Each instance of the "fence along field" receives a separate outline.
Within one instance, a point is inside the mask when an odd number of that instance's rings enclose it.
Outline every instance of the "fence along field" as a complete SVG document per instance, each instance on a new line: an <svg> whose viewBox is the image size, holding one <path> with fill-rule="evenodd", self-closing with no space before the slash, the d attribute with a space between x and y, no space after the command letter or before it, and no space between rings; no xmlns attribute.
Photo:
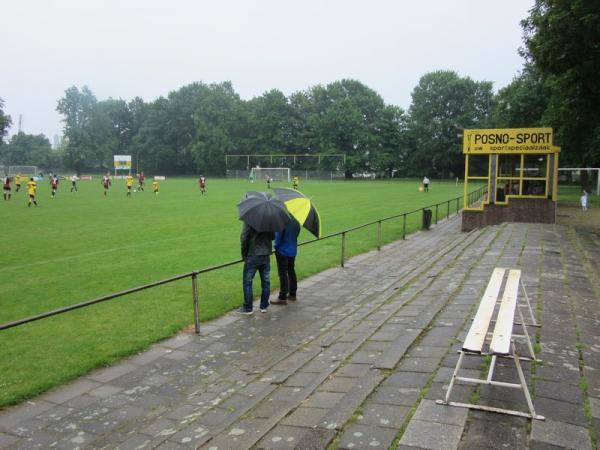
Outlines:
<svg viewBox="0 0 600 450"><path fill-rule="evenodd" d="M28 208L23 190L2 205L4 220L3 259L0 269L0 324L193 270L239 259L239 233L242 225L237 218L236 204L247 190L266 190L266 183L208 179L206 196L202 198L195 179L172 179L161 182L159 196L154 196L150 191L138 192L127 198L124 180L116 180L105 199L99 178L79 183L79 193L69 193L70 183L63 182L54 200L50 200L50 189L46 182L39 182L39 208ZM169 336L193 323L191 284L189 279L26 325L3 331L0 364L0 406L16 403L56 385L146 347L151 343ZM433 181L429 194L419 193L419 181L305 182L301 180L300 189L314 200L321 214L324 235L394 214L408 211L462 195L462 185ZM241 266L237 265L201 276L199 282L201 320L213 318L241 304ZM340 243L337 238L301 247L297 263L299 276L304 277L340 263ZM374 226L347 235L346 255L351 256L377 247L377 233ZM402 237L402 220L392 220L382 225L382 241L387 242ZM407 219L407 232L420 226L420 215L416 214ZM302 231L300 241L313 239L308 232ZM277 275L272 271L272 289L277 289Z"/></svg>

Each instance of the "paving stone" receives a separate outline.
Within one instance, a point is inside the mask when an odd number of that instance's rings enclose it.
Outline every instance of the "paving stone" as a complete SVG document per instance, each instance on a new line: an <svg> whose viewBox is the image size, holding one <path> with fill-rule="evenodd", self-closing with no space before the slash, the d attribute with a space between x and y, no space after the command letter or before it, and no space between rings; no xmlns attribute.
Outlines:
<svg viewBox="0 0 600 450"><path fill-rule="evenodd" d="M0 432L0 448L5 448L9 446L11 444L19 440L19 437L5 433Z"/></svg>
<svg viewBox="0 0 600 450"><path fill-rule="evenodd" d="M326 408L330 409L334 408L337 403L344 397L344 393L326 392L318 391L311 395L308 399L303 402L303 406L307 407L318 408Z"/></svg>
<svg viewBox="0 0 600 450"><path fill-rule="evenodd" d="M436 358L440 359L449 352L447 346L442 347L438 347L424 346L419 345L414 347L410 351L409 356L413 357L417 357Z"/></svg>
<svg viewBox="0 0 600 450"><path fill-rule="evenodd" d="M413 417L413 419L424 421L431 421L451 425L464 426L468 413L468 409L446 405L438 405L433 400L423 399L419 405Z"/></svg>
<svg viewBox="0 0 600 450"><path fill-rule="evenodd" d="M420 421L412 419L401 438L399 444L403 445L419 447L435 450L446 450L458 448L458 444L462 435L463 427L454 425L443 424L435 422L425 421Z"/></svg>
<svg viewBox="0 0 600 450"><path fill-rule="evenodd" d="M316 429L310 429L306 431L298 441L297 445L293 448L299 449L308 450L315 450L326 449L335 436L335 432L336 431L318 428Z"/></svg>
<svg viewBox="0 0 600 450"><path fill-rule="evenodd" d="M540 380L536 380L535 386L536 398L543 397L561 401L579 404L583 404L583 395L579 387L563 383L553 382Z"/></svg>
<svg viewBox="0 0 600 450"><path fill-rule="evenodd" d="M87 376L88 379L101 383L106 383L111 381L124 375L139 369L139 366L129 363L122 363L117 365L95 371L88 375Z"/></svg>
<svg viewBox="0 0 600 450"><path fill-rule="evenodd" d="M536 413L545 416L545 418L555 421L569 423L574 425L583 426L587 426L587 420L585 416L583 403L578 405L573 403L550 399L542 397L536 397L534 401L534 406Z"/></svg>
<svg viewBox="0 0 600 450"><path fill-rule="evenodd" d="M283 425L299 427L316 427L328 411L328 409L309 407L302 406L293 411L290 415L284 418L280 423Z"/></svg>
<svg viewBox="0 0 600 450"><path fill-rule="evenodd" d="M299 446L299 443L307 432L307 428L292 427L288 426L278 425L259 441L256 446L257 449L271 450L280 449L285 449L298 448L307 449L312 447Z"/></svg>
<svg viewBox="0 0 600 450"><path fill-rule="evenodd" d="M404 371L408 371L428 373L433 373L437 368L441 360L437 358L408 357L403 360L401 364L400 369Z"/></svg>
<svg viewBox="0 0 600 450"><path fill-rule="evenodd" d="M488 420L472 420L469 425L468 429L463 435L460 448L464 450L487 449L495 450L518 449L522 449L527 448L527 430L525 422L520 426L509 425L501 422L495 422L492 427ZM488 415L495 417L500 416L497 414L492 414L488 413Z"/></svg>
<svg viewBox="0 0 600 450"><path fill-rule="evenodd" d="M379 387L372 397L372 400L377 403L405 406L412 406L415 404L420 393L420 389L414 388L383 387L382 387Z"/></svg>
<svg viewBox="0 0 600 450"><path fill-rule="evenodd" d="M318 388L319 391L332 392L341 392L345 393L350 391L358 382L358 378L341 377L333 376L330 378Z"/></svg>
<svg viewBox="0 0 600 450"><path fill-rule="evenodd" d="M394 387L420 388L424 387L427 382L427 377L421 373L404 371L399 371L391 376L385 381L384 385Z"/></svg>
<svg viewBox="0 0 600 450"><path fill-rule="evenodd" d="M592 450L592 445L589 433L586 428L561 422L550 420L541 421L539 420L532 420L531 445L543 446L547 444L574 450Z"/></svg>
<svg viewBox="0 0 600 450"><path fill-rule="evenodd" d="M29 402L9 409L0 415L0 431L6 432L16 428L19 423L40 414L45 411L54 408L56 404L44 401L36 401L34 402Z"/></svg>
<svg viewBox="0 0 600 450"><path fill-rule="evenodd" d="M394 439L397 431L389 428L369 427L357 424L353 424L344 431L340 438L338 445L338 449L385 449L389 448Z"/></svg>
<svg viewBox="0 0 600 450"><path fill-rule="evenodd" d="M349 377L360 378L364 376L370 369L369 365L361 364L348 364L343 366L336 372L336 376L343 377Z"/></svg>
<svg viewBox="0 0 600 450"><path fill-rule="evenodd" d="M317 379L319 375L314 373L303 372L299 372L294 374L287 378L285 382L285 386L292 387L305 387L313 383Z"/></svg>
<svg viewBox="0 0 600 450"><path fill-rule="evenodd" d="M411 408L407 407L392 405L379 404L368 401L363 405L362 410L363 412L357 418L357 424L368 426L375 426L387 428L392 428L398 431L402 426Z"/></svg>

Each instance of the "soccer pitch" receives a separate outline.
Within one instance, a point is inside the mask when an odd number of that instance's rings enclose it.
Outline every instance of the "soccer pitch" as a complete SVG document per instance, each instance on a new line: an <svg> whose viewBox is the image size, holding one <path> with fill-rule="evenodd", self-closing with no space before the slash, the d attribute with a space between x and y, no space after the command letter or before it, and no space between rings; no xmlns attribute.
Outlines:
<svg viewBox="0 0 600 450"><path fill-rule="evenodd" d="M3 229L2 262L0 266L0 324L8 322L184 273L239 259L240 255L239 235L241 228L236 205L247 190L267 190L264 181L254 184L239 180L207 179L207 196L201 195L195 178L175 178L160 182L160 195L153 195L148 182L145 191L126 196L125 181L116 179L105 198L99 176L90 181L79 181L78 192L70 193L70 181L62 181L55 198L51 199L48 181L38 181L38 207L28 207L24 187L1 205ZM0 407L21 401L49 388L132 353L193 323L192 286L189 278L149 290L0 332L2 355L0 359ZM323 236L372 221L462 196L462 184L433 182L428 193L418 192L419 181L301 181L300 190L314 201L321 215ZM201 320L213 318L242 304L241 264L198 276ZM300 247L296 265L300 279L339 264L341 252L340 237ZM377 247L377 226L372 226L347 234L346 257ZM402 238L402 218L382 223L382 242L388 242ZM407 233L420 227L421 214L413 214L407 221ZM273 290L279 288L274 259L272 258L271 285ZM448 214L445 203L438 208L440 218ZM305 229L300 236L300 241L313 240ZM274 187L289 187L287 183L275 182ZM450 212L455 213L456 202L451 202ZM255 279L255 293L260 281Z"/></svg>

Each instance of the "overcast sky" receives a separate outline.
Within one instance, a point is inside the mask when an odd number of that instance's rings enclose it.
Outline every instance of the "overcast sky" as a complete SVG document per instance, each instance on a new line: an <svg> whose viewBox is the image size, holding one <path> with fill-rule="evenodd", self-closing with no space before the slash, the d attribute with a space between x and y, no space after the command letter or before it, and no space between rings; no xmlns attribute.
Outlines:
<svg viewBox="0 0 600 450"><path fill-rule="evenodd" d="M287 95L311 86L348 78L359 80L382 95L386 103L408 108L411 100L410 94L422 75L433 70L455 70L459 75L493 82L495 91L509 84L524 62L517 52L523 41L520 20L525 19L535 0L377 0L367 1L345 0L171 0L14 0L3 2L0 23L0 40L3 48L0 69L0 96L5 102L5 111L14 118L10 134L17 133L19 115L23 116L22 131L33 134L45 133L53 143L54 136L62 134L61 116L55 111L57 102L70 86L88 86L98 99L121 98L128 101L138 95L148 102L194 81L210 83L230 80L243 99L249 99L275 87Z"/></svg>

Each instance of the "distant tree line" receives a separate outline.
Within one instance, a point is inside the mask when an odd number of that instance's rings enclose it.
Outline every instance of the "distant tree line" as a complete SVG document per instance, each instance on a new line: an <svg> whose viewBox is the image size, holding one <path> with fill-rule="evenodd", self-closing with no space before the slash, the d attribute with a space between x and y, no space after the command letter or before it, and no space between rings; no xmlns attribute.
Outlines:
<svg viewBox="0 0 600 450"><path fill-rule="evenodd" d="M462 129L469 128L550 126L555 129L555 144L562 146L561 165L596 166L600 164L600 29L600 7L597 2L538 0L523 23L525 47L519 51L525 59L524 68L509 85L494 94L492 83L461 77L453 71L436 71L424 75L412 92L412 101L408 110L385 103L378 93L358 81L346 79L296 92L287 97L275 89L247 101L241 99L229 82L214 84L192 83L150 103L136 97L129 102L119 99L97 100L90 89L73 87L66 90L57 107L64 120L64 145L57 151L50 151L50 144L43 136L15 135L8 144L0 144L0 163L48 165L59 164L79 172L87 170L110 170L114 154L132 154L134 169L167 174L225 174L225 154L284 154L289 155L346 154L346 163L342 168L336 158L325 159L322 168L344 170L348 176L358 172L374 172L381 176L408 176L455 177L463 174ZM3 104L0 99L0 138L5 135L12 120L2 112Z"/></svg>

